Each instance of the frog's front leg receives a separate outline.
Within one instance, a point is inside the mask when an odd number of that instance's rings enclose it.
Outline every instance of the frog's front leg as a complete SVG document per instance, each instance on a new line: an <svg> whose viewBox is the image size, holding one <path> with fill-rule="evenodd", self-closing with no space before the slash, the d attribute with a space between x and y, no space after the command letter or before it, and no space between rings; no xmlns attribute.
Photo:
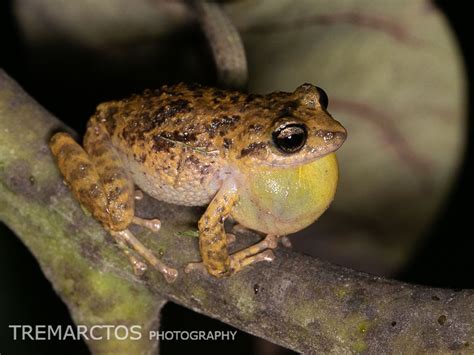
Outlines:
<svg viewBox="0 0 474 355"><path fill-rule="evenodd" d="M198 223L199 233L199 245L202 258L202 263L189 263L185 269L186 274L193 270L206 268L209 273L216 277L228 276L239 271L244 267L252 263L260 261L269 261L273 260L273 254L271 250L265 250L275 248L277 244L277 236L268 236L263 241L229 256L227 248L228 238L224 229L224 221L230 215L232 208L238 199L236 188L230 184L225 184L211 202Z"/></svg>
<svg viewBox="0 0 474 355"><path fill-rule="evenodd" d="M143 244L139 242L127 228L132 223L143 225L155 231L159 229L159 220L144 220L134 216L134 194L133 183L122 165L121 160L114 148L104 127L92 119L84 140L85 151L68 133L59 133L53 136L50 142L50 147L53 154L57 159L58 166L66 182L81 205L91 212L93 216L103 224L130 259L136 273L144 272L146 265L137 258L137 254L159 270L168 281L173 281L177 275L177 270L168 267L155 257Z"/></svg>
<svg viewBox="0 0 474 355"><path fill-rule="evenodd" d="M202 269L205 267L210 274L216 277L228 276L231 272L231 262L227 248L228 241L224 228L224 220L228 217L233 206L237 200L237 195L235 186L231 183L225 183L210 203L205 212L198 222L199 236L199 246L202 259L202 263L191 263L186 266L185 271L187 273L195 269Z"/></svg>

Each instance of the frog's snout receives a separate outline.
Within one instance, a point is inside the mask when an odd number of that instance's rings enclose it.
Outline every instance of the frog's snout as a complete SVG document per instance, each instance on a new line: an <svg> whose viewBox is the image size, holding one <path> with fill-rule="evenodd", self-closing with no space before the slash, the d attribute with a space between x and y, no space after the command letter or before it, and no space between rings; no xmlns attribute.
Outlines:
<svg viewBox="0 0 474 355"><path fill-rule="evenodd" d="M339 147L344 143L347 137L347 132L345 128L341 125L341 126L340 130L333 132L332 133L333 137L332 139L335 145L336 145Z"/></svg>
<svg viewBox="0 0 474 355"><path fill-rule="evenodd" d="M347 131L342 125L338 124L337 127L333 127L332 129L328 130L323 129L319 129L315 131L315 137L318 141L321 140L321 146L325 146L329 148L333 151L339 148L343 144L347 137Z"/></svg>
<svg viewBox="0 0 474 355"><path fill-rule="evenodd" d="M334 136L333 141L334 150L338 149L345 141L347 137L347 133L345 129L343 128L344 131L342 131L334 132Z"/></svg>

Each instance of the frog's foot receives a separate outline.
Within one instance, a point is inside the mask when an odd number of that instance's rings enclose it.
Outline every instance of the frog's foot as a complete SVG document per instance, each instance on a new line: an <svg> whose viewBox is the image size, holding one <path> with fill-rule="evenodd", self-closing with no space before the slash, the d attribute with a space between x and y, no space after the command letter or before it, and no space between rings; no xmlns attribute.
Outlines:
<svg viewBox="0 0 474 355"><path fill-rule="evenodd" d="M252 264L256 262L264 261L268 261L270 262L274 260L274 255L271 249L275 249L278 244L278 235L269 234L261 241L247 248L235 253L230 255L231 261L231 273L235 273L238 272L246 266Z"/></svg>
<svg viewBox="0 0 474 355"><path fill-rule="evenodd" d="M132 223L142 226L148 229L153 232L157 232L160 230L161 226L161 221L158 219L145 219L134 216L132 220Z"/></svg>
<svg viewBox="0 0 474 355"><path fill-rule="evenodd" d="M178 276L178 272L176 269L168 267L163 263L147 248L127 229L120 231L110 231L111 236L112 235L119 245L129 258L136 274L142 274L146 269L146 265L138 260L135 255L136 253L156 269L162 273L167 282L174 282ZM131 251L128 247L132 249Z"/></svg>
<svg viewBox="0 0 474 355"><path fill-rule="evenodd" d="M134 199L137 200L142 200L144 196L142 191L137 189L134 192Z"/></svg>
<svg viewBox="0 0 474 355"><path fill-rule="evenodd" d="M228 276L238 272L244 268L244 267L257 262L264 261L270 262L274 260L274 255L271 249L277 248L278 242L278 236L274 235L268 235L263 240L258 243L240 251L230 255L230 271L226 274L215 274L216 277ZM203 262L194 262L188 264L185 268L185 272L188 273L192 271L199 271L205 274L208 270Z"/></svg>

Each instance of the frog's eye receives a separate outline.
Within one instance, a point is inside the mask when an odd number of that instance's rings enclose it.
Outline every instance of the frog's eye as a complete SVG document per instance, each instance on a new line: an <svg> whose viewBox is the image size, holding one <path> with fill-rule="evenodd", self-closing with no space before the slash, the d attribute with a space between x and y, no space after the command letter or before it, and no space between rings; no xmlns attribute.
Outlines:
<svg viewBox="0 0 474 355"><path fill-rule="evenodd" d="M274 131L272 135L273 141L277 148L281 151L285 153L294 153L298 151L303 147L306 142L307 138L307 130L304 124L292 123L291 124L283 125L278 128Z"/></svg>
<svg viewBox="0 0 474 355"><path fill-rule="evenodd" d="M325 91L319 87L316 87L317 90L319 95L319 102L322 108L327 109L329 101L328 97Z"/></svg>

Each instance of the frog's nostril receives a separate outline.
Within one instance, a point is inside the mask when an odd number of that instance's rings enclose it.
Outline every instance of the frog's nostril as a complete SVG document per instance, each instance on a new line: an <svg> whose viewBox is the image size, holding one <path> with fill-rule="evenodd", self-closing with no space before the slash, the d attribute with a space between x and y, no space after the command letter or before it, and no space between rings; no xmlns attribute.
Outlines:
<svg viewBox="0 0 474 355"><path fill-rule="evenodd" d="M330 141L334 139L335 135L333 132L326 132L323 137L323 140L326 142Z"/></svg>
<svg viewBox="0 0 474 355"><path fill-rule="evenodd" d="M326 145L335 146L339 147L339 146L343 144L346 138L347 134L344 128L342 127L341 126L341 130L333 131L326 130L322 130L320 129L316 131L315 135L319 138L323 140Z"/></svg>

